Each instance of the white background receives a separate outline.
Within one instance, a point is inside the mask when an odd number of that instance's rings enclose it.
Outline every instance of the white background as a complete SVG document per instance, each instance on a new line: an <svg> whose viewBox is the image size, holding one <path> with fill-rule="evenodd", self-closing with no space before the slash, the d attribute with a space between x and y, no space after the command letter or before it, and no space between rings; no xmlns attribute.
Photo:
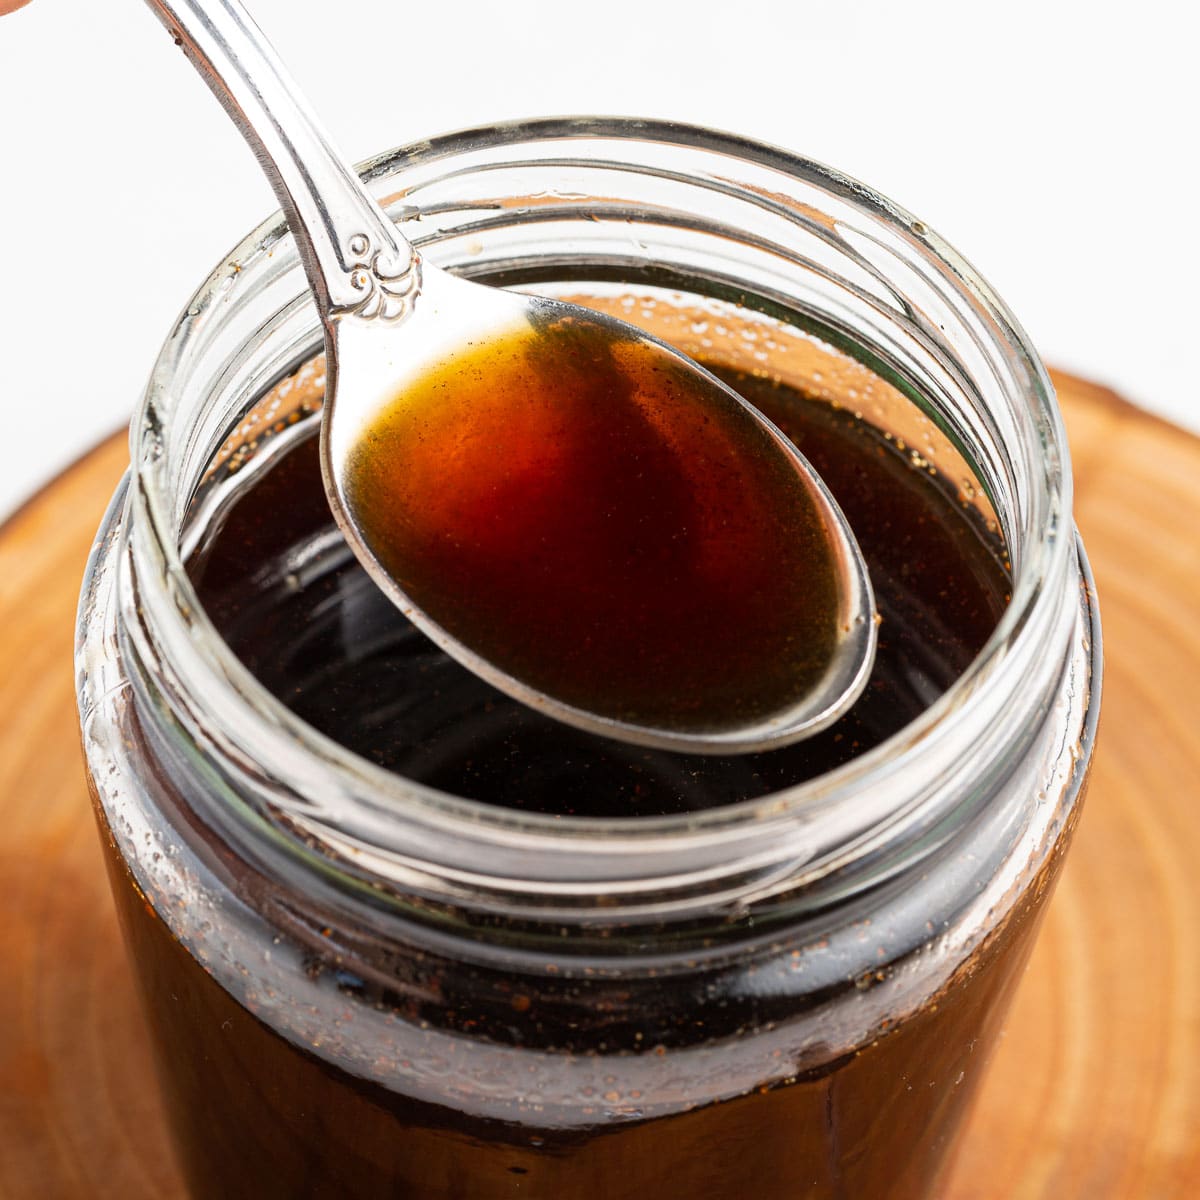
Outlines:
<svg viewBox="0 0 1200 1200"><path fill-rule="evenodd" d="M570 3L368 0L249 0L252 8L351 159L454 127L536 115L595 112L688 120L771 141L848 171L907 206L973 261L1015 311L1048 361L1110 384L1143 405L1200 431L1200 393L1195 362L1200 287L1200 92L1194 10L1183 0L1149 0L1133 5L1011 0L1002 5L940 0L687 4L649 0ZM214 100L140 0L33 0L29 7L0 20L0 328L5 436L0 439L0 515L103 434L127 421L159 344L190 292L226 250L276 205L251 156Z"/></svg>

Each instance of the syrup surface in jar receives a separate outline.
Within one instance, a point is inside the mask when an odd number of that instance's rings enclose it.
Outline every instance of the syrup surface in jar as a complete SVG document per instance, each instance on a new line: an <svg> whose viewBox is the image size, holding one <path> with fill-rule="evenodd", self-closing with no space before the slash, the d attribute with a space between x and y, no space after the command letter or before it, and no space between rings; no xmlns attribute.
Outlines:
<svg viewBox="0 0 1200 1200"><path fill-rule="evenodd" d="M871 573L880 617L879 648L867 688L842 719L810 739L764 753L721 756L690 755L630 745L570 727L499 692L433 645L374 584L337 533L322 486L315 432L264 457L264 467L233 474L236 487L187 564L200 598L222 636L267 689L313 727L379 766L446 793L504 807L566 816L639 817L702 810L748 800L810 780L866 753L916 718L947 689L978 653L1004 610L1010 585L1002 540L958 494L955 482L915 463L909 451L845 407L832 407L785 384L712 361L707 363L793 439L829 486L856 534Z"/></svg>
<svg viewBox="0 0 1200 1200"><path fill-rule="evenodd" d="M466 350L420 376L365 426L351 458L346 490L349 513L379 562L409 598L457 641L535 690L602 717L681 732L719 731L785 712L818 687L836 648L839 594L836 553L816 502L771 434L722 388L700 388L693 373L662 350L571 318L554 317Z"/></svg>

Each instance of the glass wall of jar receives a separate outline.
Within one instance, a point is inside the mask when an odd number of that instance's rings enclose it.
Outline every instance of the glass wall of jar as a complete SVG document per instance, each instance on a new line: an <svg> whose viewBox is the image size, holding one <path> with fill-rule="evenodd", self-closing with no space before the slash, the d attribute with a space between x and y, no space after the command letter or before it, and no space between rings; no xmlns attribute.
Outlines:
<svg viewBox="0 0 1200 1200"><path fill-rule="evenodd" d="M1023 334L985 284L921 223L861 185L805 160L711 131L639 121L563 120L470 131L381 156L365 168L373 189L429 259L475 278L583 300L642 324L739 380L789 432L832 420L859 447L845 477L867 479L867 459L892 464L854 505L898 577L930 570L889 481L920 474L972 545L990 547L1004 592L957 679L934 671L938 592L909 629L881 601L883 641L909 639L903 671L872 685L916 700L876 745L832 730L822 747L722 763L604 745L538 728L459 677L361 589L303 458L316 430L321 394L320 334L289 235L277 219L247 237L190 301L156 365L132 434L133 469L108 511L84 582L77 659L83 741L116 900L147 1010L170 1119L197 1196L662 1197L926 1196L979 1079L1078 813L1099 705L1099 627L1089 576L1072 522L1064 438L1046 376ZM301 700L324 697L318 720Z"/></svg>

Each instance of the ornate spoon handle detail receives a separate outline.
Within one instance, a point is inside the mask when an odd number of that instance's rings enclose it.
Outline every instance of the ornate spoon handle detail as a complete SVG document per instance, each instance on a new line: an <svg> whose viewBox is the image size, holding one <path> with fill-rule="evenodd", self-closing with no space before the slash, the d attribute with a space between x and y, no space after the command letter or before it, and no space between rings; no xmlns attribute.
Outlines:
<svg viewBox="0 0 1200 1200"><path fill-rule="evenodd" d="M406 314L421 282L419 257L353 173L345 167L313 113L299 95L287 71L238 0L147 0L251 144L277 195L295 237L314 294L326 323L349 316L367 320L398 320Z"/></svg>

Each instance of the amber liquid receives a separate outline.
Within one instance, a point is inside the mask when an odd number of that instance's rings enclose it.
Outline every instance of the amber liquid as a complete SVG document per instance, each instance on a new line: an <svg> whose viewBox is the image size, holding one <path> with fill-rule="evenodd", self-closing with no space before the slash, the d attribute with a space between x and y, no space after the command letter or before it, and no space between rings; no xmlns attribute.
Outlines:
<svg viewBox="0 0 1200 1200"><path fill-rule="evenodd" d="M737 728L788 710L817 687L836 649L839 600L833 551L814 498L771 435L729 393L694 376L671 351L549 309L506 337L460 353L414 380L362 433L347 474L347 507L368 545L408 598L461 643L523 684L580 710L646 727L689 733Z"/></svg>

